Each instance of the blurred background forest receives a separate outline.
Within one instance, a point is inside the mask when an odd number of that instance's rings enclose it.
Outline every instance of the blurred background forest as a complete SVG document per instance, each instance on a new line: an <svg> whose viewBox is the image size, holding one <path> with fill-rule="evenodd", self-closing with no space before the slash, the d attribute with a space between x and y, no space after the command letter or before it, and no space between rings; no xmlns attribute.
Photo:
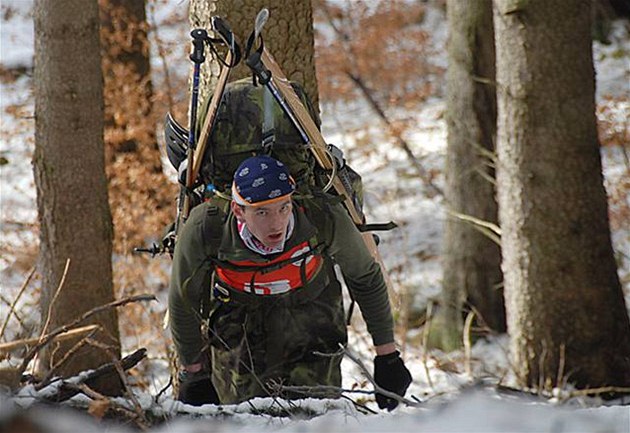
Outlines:
<svg viewBox="0 0 630 433"><path fill-rule="evenodd" d="M416 392L435 392L427 366L447 373L471 373L471 352L461 348L466 316L458 309L453 320L444 315L450 298L444 293L445 273L445 226L452 217L445 200L447 155L448 22L446 0L404 1L352 1L312 0L317 81L310 97L319 107L324 137L343 148L348 160L364 177L368 220L399 222L400 230L383 235L381 253L396 287L393 297L401 349L428 381L416 387ZM118 311L123 355L145 346L149 360L131 371L133 387L155 394L167 384L173 361L170 339L163 326L171 258L133 254L133 248L159 242L166 227L174 220L178 190L176 174L166 159L162 127L167 111L186 126L189 106L190 43L189 2L170 0L99 0L101 29L100 34L103 78L105 167L113 228L113 292L116 299L143 294L155 295L158 302L128 304ZM35 141L33 64L32 3L25 1L1 2L2 57L0 63L2 130L0 137L1 190L0 253L0 343L40 336L42 321L39 304L45 282L38 270L39 239L35 187L31 165ZM626 305L630 305L630 57L630 7L622 0L598 0L593 3L594 58L597 70L596 112L613 246ZM466 326L474 341L480 337L497 338L505 353L504 321L480 320ZM489 373L497 377L508 374L489 360L474 359L472 370L479 376ZM366 347L367 334L358 321L351 338L358 348ZM3 358L3 365L17 366L26 353L17 349ZM455 294L458 303L475 305L474 294ZM450 322L455 323L454 336L439 330ZM86 244L80 254L90 254L93 245ZM428 351L427 345L444 350Z"/></svg>

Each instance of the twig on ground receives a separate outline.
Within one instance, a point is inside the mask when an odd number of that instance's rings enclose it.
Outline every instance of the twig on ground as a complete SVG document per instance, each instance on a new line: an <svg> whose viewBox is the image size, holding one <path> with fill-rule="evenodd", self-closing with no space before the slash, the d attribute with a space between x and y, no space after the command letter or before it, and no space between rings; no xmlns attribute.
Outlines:
<svg viewBox="0 0 630 433"><path fill-rule="evenodd" d="M254 378L254 379L265 393L274 400L274 403L278 405L281 409L289 413L289 411L284 407L279 399L269 391L268 387L262 381L255 372L253 366L253 359L251 356L251 351L246 337L245 339L245 346L250 358L252 365L248 365L241 359L238 361L240 365L244 367L246 371L250 373ZM209 326L208 330L226 349L230 350L230 347L224 339L219 335ZM248 399L247 402L253 410L257 410L256 409L252 402ZM245 328L242 333L246 336ZM232 384L236 387L236 385L232 380Z"/></svg>
<svg viewBox="0 0 630 433"><path fill-rule="evenodd" d="M283 391L296 393L311 397L324 398L338 398L343 393L351 393L372 395L377 392L372 390L352 389L347 389L335 386L324 385L302 386L296 386L284 385L280 383L271 381L270 384L271 389L281 394Z"/></svg>
<svg viewBox="0 0 630 433"><path fill-rule="evenodd" d="M9 307L9 311L3 324L0 330L0 339L4 338L3 337L11 317L15 312L15 308L19 300L27 288L29 283L35 272L35 267L32 267L30 270L26 279L22 285L18 293L12 302Z"/></svg>
<svg viewBox="0 0 630 433"><path fill-rule="evenodd" d="M78 383L84 383L89 386L96 382L99 378L113 376L116 370L114 363L107 363L93 371L87 373L85 377L81 378ZM66 380L64 380L56 394L46 397L45 401L58 403L69 399L76 395L77 391L69 385L72 385ZM124 371L132 368L146 357L146 349L142 348L137 350L133 353L123 358L120 363Z"/></svg>
<svg viewBox="0 0 630 433"><path fill-rule="evenodd" d="M114 355L113 348L97 341L91 340L89 344L102 350L111 355L112 359L112 364L118 375L123 385L125 392L131 401L134 407L134 410L140 420L146 425L148 425L148 421L145 416L144 411L142 407L133 393L127 379L124 369L122 368L121 361Z"/></svg>
<svg viewBox="0 0 630 433"><path fill-rule="evenodd" d="M140 430L145 431L149 430L149 426L144 417L138 418L137 413L119 404L115 404L113 400L99 393L84 383L78 384L66 384L67 388L75 391L75 394L82 393L88 397L95 401L106 401L108 404L108 408L115 412L119 413L134 422Z"/></svg>
<svg viewBox="0 0 630 433"><path fill-rule="evenodd" d="M36 390L40 390L49 384L51 379L54 375L56 371L60 368L70 359L83 347L87 344L89 339L97 332L100 327L97 325L93 325L89 327L92 328L87 335L78 342L69 350L65 353L61 360L54 365L46 374L45 376L35 387Z"/></svg>
<svg viewBox="0 0 630 433"><path fill-rule="evenodd" d="M576 390L569 392L568 398L571 398L581 396L586 396L602 394L609 393L630 394L630 387L605 386L607 387L591 388Z"/></svg>
<svg viewBox="0 0 630 433"><path fill-rule="evenodd" d="M302 386L297 386L283 385L281 382L271 381L269 387L275 394L280 395L284 393L293 393L301 395L305 397L314 398L328 398L332 399L343 398L353 403L354 406L372 414L377 414L377 412L345 395L343 393L369 394L371 395L375 394L375 391L364 390L346 389L340 387L324 385ZM294 407L298 407L289 400L288 403L293 405Z"/></svg>
<svg viewBox="0 0 630 433"><path fill-rule="evenodd" d="M384 395L384 396L395 400L408 406L416 407L420 407L420 404L402 397L395 393L384 389L378 385L363 363L359 358L346 348L344 348L344 352L346 356L354 362L361 369L363 373L366 377L372 384L375 392ZM340 343L340 347L344 347Z"/></svg>
<svg viewBox="0 0 630 433"><path fill-rule="evenodd" d="M341 397L348 400L353 403L353 405L359 410L363 410L367 412L365 413L377 414L379 413L371 409L365 405L361 404L347 396L343 395Z"/></svg>
<svg viewBox="0 0 630 433"><path fill-rule="evenodd" d="M84 313L69 324L61 326L47 335L41 337L41 341L35 346L28 351L20 367L20 371L23 373L26 369L28 365L35 355L40 350L54 339L58 335L68 331L77 326L89 318L103 311L125 305L129 303L143 301L154 301L156 300L155 296L145 294L139 295L131 296L96 307Z"/></svg>
<svg viewBox="0 0 630 433"><path fill-rule="evenodd" d="M164 393L173 385L173 376L171 375L170 374L169 381L158 393L154 398L155 405L159 403L159 399L162 395Z"/></svg>

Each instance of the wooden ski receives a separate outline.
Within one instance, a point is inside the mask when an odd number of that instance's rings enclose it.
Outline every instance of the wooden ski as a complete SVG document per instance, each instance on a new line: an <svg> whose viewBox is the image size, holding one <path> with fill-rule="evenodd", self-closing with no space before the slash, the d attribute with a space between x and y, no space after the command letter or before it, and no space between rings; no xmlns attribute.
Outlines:
<svg viewBox="0 0 630 433"><path fill-rule="evenodd" d="M318 164L325 170L334 173L333 166L335 162L327 149L327 144L314 121L291 85L289 80L273 57L261 42L259 49L251 54L246 60L249 67L254 71L261 83L266 86L291 120L295 123L296 127L309 146ZM332 186L338 194L344 198L344 204L354 223L359 226L364 224L363 218L356 209L352 199L352 194L347 189L340 177L335 175L332 181ZM373 257L377 261L381 268L385 282L389 290L393 289L392 283L383 262L372 234L368 232L363 232L362 236L365 244ZM255 32L250 39L249 46L255 44L265 23L269 13L265 16L262 10L257 19Z"/></svg>

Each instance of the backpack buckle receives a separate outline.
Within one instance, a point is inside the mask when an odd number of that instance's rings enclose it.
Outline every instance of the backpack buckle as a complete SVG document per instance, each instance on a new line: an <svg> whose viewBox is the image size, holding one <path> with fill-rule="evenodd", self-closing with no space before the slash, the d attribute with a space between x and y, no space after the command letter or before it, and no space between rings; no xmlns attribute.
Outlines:
<svg viewBox="0 0 630 433"><path fill-rule="evenodd" d="M265 131L262 136L262 147L264 151L264 152L268 154L272 148L275 141L275 133L273 129L270 130L266 131Z"/></svg>

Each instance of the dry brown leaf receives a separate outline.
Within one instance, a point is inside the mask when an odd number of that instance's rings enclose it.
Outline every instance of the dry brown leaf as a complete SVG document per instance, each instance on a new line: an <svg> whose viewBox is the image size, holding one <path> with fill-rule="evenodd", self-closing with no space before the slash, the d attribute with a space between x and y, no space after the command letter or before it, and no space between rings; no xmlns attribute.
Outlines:
<svg viewBox="0 0 630 433"><path fill-rule="evenodd" d="M110 407L111 404L109 400L103 399L95 400L91 402L88 409L88 413L99 420L103 418L105 414Z"/></svg>

